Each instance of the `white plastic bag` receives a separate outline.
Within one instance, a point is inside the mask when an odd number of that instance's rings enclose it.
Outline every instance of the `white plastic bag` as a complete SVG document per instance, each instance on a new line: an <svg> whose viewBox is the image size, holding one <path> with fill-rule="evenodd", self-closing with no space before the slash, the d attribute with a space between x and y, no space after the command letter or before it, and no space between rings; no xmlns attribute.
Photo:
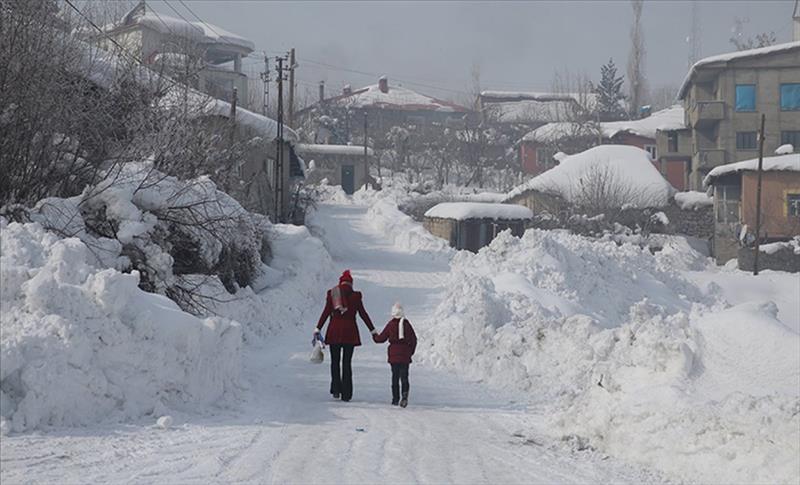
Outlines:
<svg viewBox="0 0 800 485"><path fill-rule="evenodd" d="M324 360L324 356L323 345L321 341L316 341L313 348L310 356L310 360L312 363L321 364Z"/></svg>

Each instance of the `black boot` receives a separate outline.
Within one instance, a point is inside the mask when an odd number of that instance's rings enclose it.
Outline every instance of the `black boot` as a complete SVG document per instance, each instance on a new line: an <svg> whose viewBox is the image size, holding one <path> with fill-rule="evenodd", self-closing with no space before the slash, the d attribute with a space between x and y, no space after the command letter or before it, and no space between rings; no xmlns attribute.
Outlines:
<svg viewBox="0 0 800 485"><path fill-rule="evenodd" d="M399 405L403 408L405 408L408 404L408 392L404 392L402 395L402 399L400 401Z"/></svg>

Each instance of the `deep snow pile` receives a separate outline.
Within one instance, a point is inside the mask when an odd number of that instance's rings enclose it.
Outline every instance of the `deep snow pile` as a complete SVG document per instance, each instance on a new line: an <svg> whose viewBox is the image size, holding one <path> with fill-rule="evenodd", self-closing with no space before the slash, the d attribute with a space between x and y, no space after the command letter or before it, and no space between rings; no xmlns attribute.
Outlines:
<svg viewBox="0 0 800 485"><path fill-rule="evenodd" d="M425 359L438 365L456 366L470 376L500 387L525 390L552 418L553 434L661 469L681 478L706 482L797 482L800 460L800 337L777 319L776 305L747 303L726 309L717 286L704 290L681 275L676 259L687 259L685 266L694 266L700 258L685 244L665 242L665 249L655 255L635 245L591 240L560 231L529 230L521 239L504 233L477 254L461 252L453 260L443 300L421 342Z"/></svg>
<svg viewBox="0 0 800 485"><path fill-rule="evenodd" d="M3 432L28 430L44 426L85 425L103 419L128 419L148 415L158 416L167 406L203 406L217 401L236 387L239 378L241 334L239 324L220 318L197 318L180 310L175 303L163 296L142 291L138 288L139 274L135 271L128 274L98 265L88 246L77 237L62 239L35 223L8 223L0 218L2 226L2 252L0 268L2 303L0 346L0 419Z"/></svg>

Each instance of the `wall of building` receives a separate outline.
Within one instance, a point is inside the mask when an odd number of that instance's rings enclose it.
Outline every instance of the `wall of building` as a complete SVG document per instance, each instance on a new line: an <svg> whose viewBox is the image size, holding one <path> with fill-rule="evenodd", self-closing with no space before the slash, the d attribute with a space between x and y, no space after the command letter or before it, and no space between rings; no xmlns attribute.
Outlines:
<svg viewBox="0 0 800 485"><path fill-rule="evenodd" d="M769 238L785 238L800 235L800 218L795 216L789 216L786 198L787 193L800 194L800 172L778 171L762 172L762 234ZM742 204L741 208L742 222L754 231L756 219L757 172L747 171L742 173Z"/></svg>
<svg viewBox="0 0 800 485"><path fill-rule="evenodd" d="M770 270L794 272L800 272L800 254L795 254L792 248L784 248L771 254L761 251L759 255L759 271L766 270ZM753 271L755 264L755 252L754 248L740 248L738 254L738 266L740 270L747 271Z"/></svg>
<svg viewBox="0 0 800 485"><path fill-rule="evenodd" d="M447 241L451 247L455 247L456 243L456 220L425 217L423 221L423 225L430 233Z"/></svg>
<svg viewBox="0 0 800 485"><path fill-rule="evenodd" d="M770 154L781 144L781 131L800 131L800 111L780 111L780 84L785 83L800 83L800 50L734 61L715 75L710 67L702 68L696 76L706 81L693 83L684 101L684 107L689 111L700 101L720 101L724 103L724 118L717 122L709 122L692 130L694 159L692 165L691 182L693 189L699 189L706 173L715 166L757 157L757 149L736 149L736 133L759 131L761 112L766 114L764 153ZM756 84L756 109L752 112L736 112L735 107L735 88L736 84ZM713 154L713 158L700 159L697 153L700 149L721 151Z"/></svg>
<svg viewBox="0 0 800 485"><path fill-rule="evenodd" d="M314 160L315 169L309 173L309 177L307 181L310 183L318 183L323 179L327 178L329 185L341 185L342 181L341 173L343 165L352 165L354 169L354 186L356 191L367 183L367 170L365 166L363 157L312 153L300 153L300 156L308 163ZM372 158L367 162L372 164Z"/></svg>
<svg viewBox="0 0 800 485"><path fill-rule="evenodd" d="M553 214L557 214L567 206L566 201L558 196L547 194L533 190L529 190L510 199L506 202L513 204L521 205L528 208L536 215L546 212Z"/></svg>

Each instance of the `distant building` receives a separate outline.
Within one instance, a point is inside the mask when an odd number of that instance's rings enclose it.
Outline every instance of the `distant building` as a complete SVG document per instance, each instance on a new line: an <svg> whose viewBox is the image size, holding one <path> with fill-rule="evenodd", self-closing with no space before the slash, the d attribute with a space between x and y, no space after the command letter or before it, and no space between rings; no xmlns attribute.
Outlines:
<svg viewBox="0 0 800 485"><path fill-rule="evenodd" d="M344 145L351 142L363 141L365 113L370 138L381 139L393 127L424 129L433 126L464 127L465 117L472 114L472 110L457 104L419 93L402 86L391 85L387 76L382 76L376 84L354 90L347 86L337 95L327 98L324 89L324 84L320 84L319 97L318 102L297 112L297 118L314 133L314 142Z"/></svg>
<svg viewBox="0 0 800 485"><path fill-rule="evenodd" d="M748 234L754 235L756 222L756 190L758 159L752 159L716 167L709 172L703 182L706 187L713 187L714 197L715 224L712 242L712 252L718 264L723 264L729 260L737 257L741 239ZM766 242L783 240L800 235L800 153L764 158L762 175L761 230L762 241Z"/></svg>
<svg viewBox="0 0 800 485"><path fill-rule="evenodd" d="M694 189L699 189L705 176L715 167L756 157L761 113L766 114L766 136L764 152L771 153L779 146L787 142L800 147L800 41L782 44L708 57L694 64L689 71L679 91L679 97L686 111L688 128L691 134L691 157L689 171L689 185ZM680 132L677 139L680 145Z"/></svg>
<svg viewBox="0 0 800 485"><path fill-rule="evenodd" d="M677 105L657 112L645 118L637 120L579 124L570 122L548 123L524 135L519 143L519 156L522 169L525 173L537 175L553 167L558 163L552 157L558 152L574 153L599 144L612 144L634 146L647 151L650 155L654 164L674 187L683 190L685 186L685 174L680 171L672 170L671 159L662 157L657 144L657 133L661 130L679 130L685 128L683 107Z"/></svg>
<svg viewBox="0 0 800 485"><path fill-rule="evenodd" d="M528 208L517 205L473 202L448 202L436 205L425 213L424 226L431 233L448 241L449 245L457 249L464 249L474 252L487 245L501 232L510 229L512 234L519 237L524 233L526 223L532 219L533 213Z"/></svg>
<svg viewBox="0 0 800 485"><path fill-rule="evenodd" d="M357 190L365 185L369 180L369 176L367 170L374 155L372 148L367 148L366 154L363 146L349 145L314 144L297 144L295 148L298 154L306 161L309 166L307 183L318 183L323 180L327 180L328 184L341 186L345 193L352 194Z"/></svg>
<svg viewBox="0 0 800 485"><path fill-rule="evenodd" d="M793 15L793 41L800 41L800 0L795 0Z"/></svg>
<svg viewBox="0 0 800 485"><path fill-rule="evenodd" d="M199 90L216 98L232 102L234 87L237 92L237 104L246 108L248 97L248 78L242 71L242 59L254 51L253 42L214 25L202 22L193 22L159 13L141 1L117 23L108 26L104 29L109 36L144 63L164 72Z"/></svg>

